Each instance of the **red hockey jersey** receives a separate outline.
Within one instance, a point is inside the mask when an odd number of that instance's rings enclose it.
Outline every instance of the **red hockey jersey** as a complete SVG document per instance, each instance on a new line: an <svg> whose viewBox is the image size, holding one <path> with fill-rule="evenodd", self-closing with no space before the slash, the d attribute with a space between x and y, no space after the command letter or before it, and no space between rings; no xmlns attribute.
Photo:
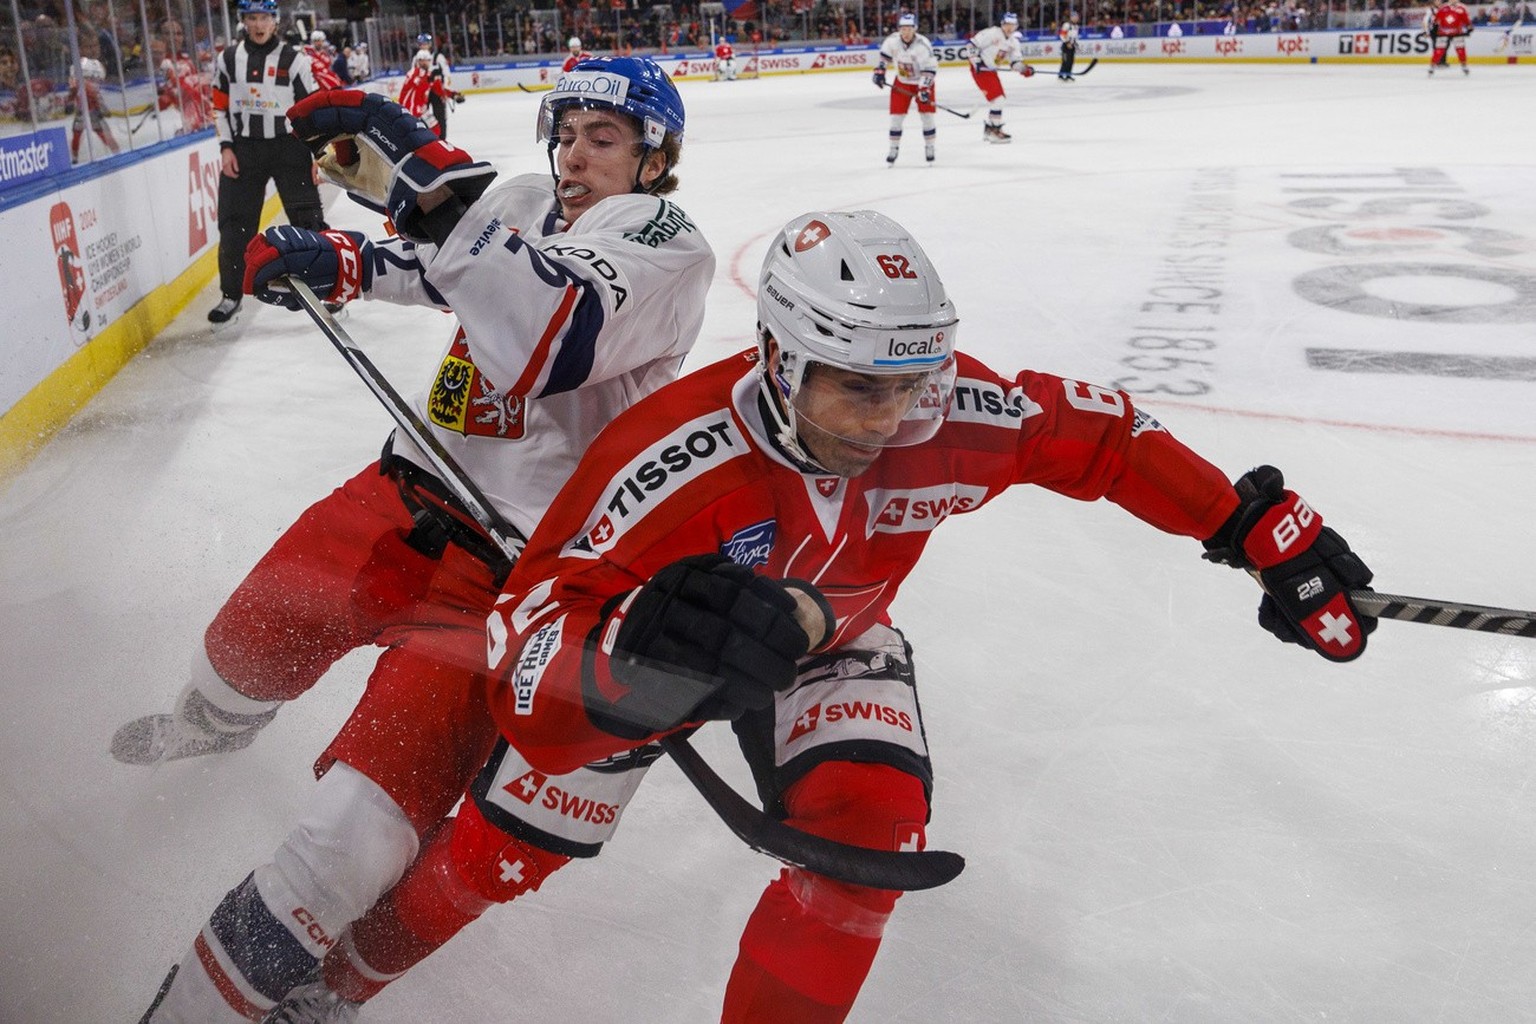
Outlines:
<svg viewBox="0 0 1536 1024"><path fill-rule="evenodd" d="M1026 370L1010 380L961 354L951 413L937 435L925 444L885 450L867 472L853 479L804 473L795 468L766 441L755 353L739 354L680 379L625 412L600 434L545 516L508 582L489 624L489 701L501 729L537 769L559 774L641 744L597 729L584 713L584 686L613 701L627 692L610 673L600 612L606 602L639 586L663 567L685 556L717 552L769 576L808 579L828 598L838 617L829 649L880 622L936 527L950 516L973 512L1014 484L1035 484L1080 500L1107 498L1159 529L1202 539L1214 534L1239 502L1225 474L1180 443L1122 392Z"/></svg>
<svg viewBox="0 0 1536 1024"><path fill-rule="evenodd" d="M1471 19L1467 8L1459 2L1452 2L1443 5L1434 11L1433 15L1440 37L1460 36L1470 33Z"/></svg>

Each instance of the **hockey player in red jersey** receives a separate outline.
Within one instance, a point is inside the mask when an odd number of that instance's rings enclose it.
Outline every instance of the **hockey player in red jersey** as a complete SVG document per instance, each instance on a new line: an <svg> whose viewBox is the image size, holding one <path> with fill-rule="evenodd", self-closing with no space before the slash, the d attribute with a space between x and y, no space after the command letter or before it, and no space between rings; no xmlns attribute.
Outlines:
<svg viewBox="0 0 1536 1024"><path fill-rule="evenodd" d="M989 104L988 118L984 124L984 140L994 143L1011 143L1012 135L1003 130L1002 105L1005 94L998 71L1002 68L1013 70L1028 78L1035 73L1034 68L1023 60L1022 50L1016 34L1019 23L1017 14L1010 12L1004 14L1000 26L988 26L970 39L964 51L969 63L973 79Z"/></svg>
<svg viewBox="0 0 1536 1024"><path fill-rule="evenodd" d="M401 85L397 100L404 109L423 120L436 134L440 135L438 123L429 101L435 90L441 95L442 86L441 79L434 75L432 69L433 58L430 51L423 49L416 53L411 67Z"/></svg>
<svg viewBox="0 0 1536 1024"><path fill-rule="evenodd" d="M1263 581L1259 624L1336 662L1359 657L1375 620L1362 618L1347 595L1372 579L1360 557L1267 465L1244 474L1235 486L1119 391L1029 370L1006 377L954 349L959 318L924 250L894 221L870 212L803 214L773 238L758 285L758 347L690 374L627 411L597 438L526 548L489 623L489 706L506 740L472 787L451 830L434 836L401 881L326 959L326 975L364 995L417 962L490 906L530 891L565 861L529 856L530 843L577 858L596 855L657 753L656 738L712 720L731 720L768 811L805 832L891 851L924 848L933 776L909 647L889 608L933 532L948 516L973 513L1015 484L1034 484L1079 500L1109 499L1155 528L1203 541L1206 559L1252 571ZM727 1024L834 1024L850 1013L900 894L858 887L790 867L768 886L746 924L720 1018ZM553 790L602 813L528 815Z"/></svg>
<svg viewBox="0 0 1536 1024"><path fill-rule="evenodd" d="M721 38L714 48L715 68L714 77L716 81L734 81L737 76L737 69L734 54L734 48L728 40Z"/></svg>
<svg viewBox="0 0 1536 1024"><path fill-rule="evenodd" d="M411 405L427 431L476 477L499 515L529 534L593 437L627 405L674 379L699 330L715 262L711 248L684 211L671 202L684 129L682 98L662 68L646 58L601 58L579 65L544 96L537 125L553 172L495 181L491 167L438 140L404 109L379 95L341 89L317 93L286 112L294 133L313 147L330 144L321 161L336 182L370 203L390 210L397 237L372 241L355 232L311 232L284 225L256 237L247 251L245 291L269 303L297 306L284 282L294 276L331 301L359 297L451 309L458 319L437 366ZM496 733L484 703L484 624L508 569L508 558L428 467L431 460L407 437L391 436L380 458L305 511L251 570L209 625L174 712L130 721L113 738L114 758L143 765L243 748L285 702L303 695L348 651L381 647L358 705L316 762L317 786L304 815L274 854L221 898L156 999L146 1024L231 1024L246 1020L309 1021L310 975L352 922L394 883L491 753Z"/></svg>
<svg viewBox="0 0 1536 1024"><path fill-rule="evenodd" d="M1437 64L1444 66L1448 46L1454 43L1459 63L1464 74L1470 74L1466 52L1466 37L1472 33L1471 17L1466 7L1458 0L1448 0L1433 11L1433 18L1437 29L1429 72L1433 76Z"/></svg>
<svg viewBox="0 0 1536 1024"><path fill-rule="evenodd" d="M568 39L568 55L562 66L562 72L568 72L581 62L591 59L593 55L584 50L580 37L573 36Z"/></svg>
<svg viewBox="0 0 1536 1024"><path fill-rule="evenodd" d="M872 81L879 87L886 87L887 68L894 66L895 80L890 83L888 164L894 164L898 156L904 121L913 100L917 102L924 140L925 158L931 164L935 158L935 81L938 65L930 40L917 32L917 17L911 13L903 13L898 20L898 30L882 41Z"/></svg>

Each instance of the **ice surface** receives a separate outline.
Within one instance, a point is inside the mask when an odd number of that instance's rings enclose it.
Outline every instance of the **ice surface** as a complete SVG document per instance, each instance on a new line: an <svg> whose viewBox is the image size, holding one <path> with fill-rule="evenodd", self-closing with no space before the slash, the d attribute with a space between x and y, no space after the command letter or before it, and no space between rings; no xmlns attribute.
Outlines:
<svg viewBox="0 0 1536 1024"><path fill-rule="evenodd" d="M1342 667L1276 643L1253 624L1253 584L1112 508L1023 490L942 528L894 609L915 646L938 779L931 841L970 858L957 883L902 899L853 1021L1528 1021L1536 1018L1536 642L1385 622L1362 661ZM962 315L961 345L1003 370L1025 365L1128 388L1176 434L1234 475L1270 461L1366 555L1385 591L1522 607L1536 605L1531 518L1536 506L1536 197L1528 67L1492 66L1428 80L1421 66L1100 67L1078 82L1008 79L1010 147L984 144L979 121L939 113L938 164L924 167L915 115L896 167L886 168L886 96L857 74L683 85L690 121L678 199L712 240L721 263L695 365L751 343L756 269L771 232L805 209L877 207L914 229L944 275ZM299 511L375 456L390 423L306 317L249 303L240 326L215 338L204 323L210 288L0 495L0 660L4 681L0 1020L22 1024L134 1021L219 896L273 849L307 796L310 762L356 699L372 653L352 656L242 753L145 770L114 763L106 744L121 721L168 706L207 621L246 570ZM735 842L670 765L655 769L602 858L564 871L534 897L492 912L368 1007L371 1022L699 1022L713 1020L744 917L776 867ZM357 304L347 326L407 394L431 371L450 326L442 313ZM453 115L453 140L511 172L545 167L532 133L537 96L474 96ZM700 749L743 790L746 775L726 729L701 734ZM939 101L968 110L981 99L963 71L943 71ZM378 233L374 215L338 199L331 223Z"/></svg>

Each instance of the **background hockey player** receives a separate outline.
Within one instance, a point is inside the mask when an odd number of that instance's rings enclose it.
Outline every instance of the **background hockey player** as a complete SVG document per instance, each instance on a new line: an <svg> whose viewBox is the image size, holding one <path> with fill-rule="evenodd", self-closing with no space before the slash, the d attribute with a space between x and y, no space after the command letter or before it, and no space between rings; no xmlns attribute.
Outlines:
<svg viewBox="0 0 1536 1024"><path fill-rule="evenodd" d="M160 111L176 106L182 118L182 125L177 134L185 134L203 129L214 122L209 82L203 73L185 52L173 53L164 39L158 36L151 41L152 60L158 71L157 106Z"/></svg>
<svg viewBox="0 0 1536 1024"><path fill-rule="evenodd" d="M310 33L309 40L303 47L303 52L311 63L316 80L322 88L332 89L341 87L344 83L335 73L333 67L333 53L324 31L316 30Z"/></svg>
<svg viewBox="0 0 1536 1024"><path fill-rule="evenodd" d="M322 89L313 64L296 45L278 40L279 9L276 0L239 0L239 11L246 38L224 49L217 60L212 96L221 165L218 199L220 301L207 316L215 324L230 322L240 310L246 247L258 229L268 182L274 182L290 225L320 231L326 228L311 152L291 134L284 112L300 100Z"/></svg>
<svg viewBox="0 0 1536 1024"><path fill-rule="evenodd" d="M1021 47L1014 34L1019 23L1016 13L1004 13L1000 26L990 26L980 31L969 40L965 51L973 79L989 104L988 116L984 126L984 138L991 143L1006 143L1011 141L1012 135L1003 130L1002 109L1005 92L998 73L998 68L1006 68L1028 77L1034 75L1034 68L1024 62Z"/></svg>
<svg viewBox="0 0 1536 1024"><path fill-rule="evenodd" d="M592 54L585 51L580 37L572 36L568 40L568 54L562 66L562 72L568 72L574 69L581 62L592 59Z"/></svg>
<svg viewBox="0 0 1536 1024"><path fill-rule="evenodd" d="M1437 30L1429 72L1433 76L1437 64L1445 67L1448 47L1454 43L1461 69L1465 75L1470 73L1466 52L1466 37L1472 33L1471 17L1466 7L1458 0L1448 0L1434 9L1433 16Z"/></svg>
<svg viewBox="0 0 1536 1024"><path fill-rule="evenodd" d="M431 73L438 81L438 87L428 93L428 101L438 126L438 134L442 139L447 140L450 101L459 102L463 97L452 89L452 68L444 46L434 46L433 36L424 32L417 36L418 49L427 49L432 55Z"/></svg>
<svg viewBox="0 0 1536 1024"><path fill-rule="evenodd" d="M432 55L430 51L423 49L416 52L410 68L402 82L397 100L408 112L422 119L425 124L440 136L440 128L429 101L434 92L441 92L441 79L432 73Z"/></svg>
<svg viewBox="0 0 1536 1024"><path fill-rule="evenodd" d="M925 159L931 164L935 158L935 79L939 65L930 40L917 32L916 14L902 13L898 20L898 29L882 42L872 80L878 87L890 87L889 112L890 120L887 164L894 164L898 156L904 121L915 97L923 132ZM894 79L887 84L887 70L894 66Z"/></svg>
<svg viewBox="0 0 1536 1024"><path fill-rule="evenodd" d="M794 827L847 843L887 850L924 848L933 779L910 647L888 613L933 531L947 516L973 512L1015 484L1035 484L1079 500L1109 499L1156 528L1204 541L1206 559L1258 572L1264 584L1260 625L1335 662L1359 657L1375 620L1361 618L1346 594L1371 581L1368 568L1270 466L1248 472L1234 485L1118 391L1028 370L1009 378L954 350L959 317L927 255L899 224L869 211L801 215L773 238L758 283L758 347L688 375L620 416L592 445L525 550L490 623L490 709L518 754L522 775L489 769L476 780L449 834L435 836L393 892L356 926L356 953L414 963L492 904L513 899L559 864L528 861L522 782L577 795L606 812L580 830L575 856L596 854L655 756L656 737L712 720L731 720L766 807ZM870 968L898 896L789 868L768 886L747 923L724 997L723 1024L832 1024L846 1019Z"/></svg>
<svg viewBox="0 0 1536 1024"><path fill-rule="evenodd" d="M81 56L78 62L71 67L65 111L73 114L70 142L71 163L79 163L80 142L88 130L105 146L106 153L95 153L95 157L118 153L120 146L106 120L106 111L101 96L101 87L106 75L105 67L99 58L100 52L94 33L81 33L78 45Z"/></svg>
<svg viewBox="0 0 1536 1024"><path fill-rule="evenodd" d="M1058 72L1058 80L1075 81L1072 71L1078 46L1079 32L1078 27L1070 16L1061 25L1058 31L1058 36L1061 47L1061 62Z"/></svg>
<svg viewBox="0 0 1536 1024"><path fill-rule="evenodd" d="M723 37L714 46L715 70L715 80L734 81L737 76L737 70L734 54L734 49L731 43Z"/></svg>
<svg viewBox="0 0 1536 1024"><path fill-rule="evenodd" d="M386 97L354 91L324 92L290 111L296 130L314 145L337 140L324 164L339 184L391 212L399 237L372 243L358 232L269 230L251 245L246 286L263 301L293 304L281 281L295 275L330 300L362 297L451 308L459 320L436 371L414 402L416 412L518 530L530 532L596 432L632 401L671 380L698 333L715 262L711 249L683 211L663 197L674 189L685 121L681 98L663 70L645 58L602 58L581 65L546 94L538 121L554 175L526 174L490 187L494 170L441 141ZM321 778L307 812L276 853L224 896L158 997L148 1021L210 1024L261 1018L287 999L283 1020L305 1020L303 991L288 1000L355 919L396 880L490 754L496 731L484 705L484 623L508 568L507 558L426 467L428 459L404 438L391 438L381 458L304 512L241 583L209 627L174 713L129 722L113 740L113 756L136 765L243 748L286 700L302 695L347 651L382 646L357 709L316 763Z"/></svg>

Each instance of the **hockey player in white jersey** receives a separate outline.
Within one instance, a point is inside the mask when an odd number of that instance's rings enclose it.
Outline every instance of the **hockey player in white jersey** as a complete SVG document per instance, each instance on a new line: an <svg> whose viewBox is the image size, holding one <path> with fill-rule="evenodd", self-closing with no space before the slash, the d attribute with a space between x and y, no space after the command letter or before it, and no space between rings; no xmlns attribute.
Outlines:
<svg viewBox="0 0 1536 1024"><path fill-rule="evenodd" d="M561 78L540 107L538 138L547 140L553 177L531 173L489 187L494 174L381 95L332 90L288 112L296 135L318 148L330 143L321 167L354 195L387 210L400 237L374 243L359 233L275 228L254 239L247 256L246 291L265 301L297 308L284 278L299 278L325 299L357 298L452 308L459 322L432 378L414 402L415 411L515 528L530 534L593 436L621 410L675 377L700 328L714 254L684 211L662 196L674 190L685 118L680 96L660 66L645 58L609 57L587 61ZM284 701L300 696L350 649L383 646L356 710L315 764L321 778L309 809L275 854L224 896L160 991L144 1021L213 1024L250 1020L346 1020L348 1006L313 1006L301 994L326 952L398 877L489 755L497 732L483 704L484 624L510 563L404 438L391 438L380 459L306 511L261 560L215 617L173 714L149 716L122 727L112 745L118 761L146 764L244 747Z"/></svg>
<svg viewBox="0 0 1536 1024"><path fill-rule="evenodd" d="M989 105L988 117L984 125L984 139L993 143L1009 143L1012 135L1003 130L1002 103L1005 95L998 71L1005 68L1019 73L1027 78L1035 73L1033 67L1024 62L1021 45L1015 34L1019 24L1018 16L1013 12L1004 13L1000 26L989 26L972 37L965 50L973 79L984 95Z"/></svg>
<svg viewBox="0 0 1536 1024"><path fill-rule="evenodd" d="M935 79L939 65L930 40L917 32L916 14L904 13L899 17L897 32L890 34L881 45L873 78L878 87L890 86L889 114L890 118L888 164L894 164L898 156L904 121L915 97L923 130L925 158L931 164L935 159ZM887 83L887 68L894 68L894 80Z"/></svg>

